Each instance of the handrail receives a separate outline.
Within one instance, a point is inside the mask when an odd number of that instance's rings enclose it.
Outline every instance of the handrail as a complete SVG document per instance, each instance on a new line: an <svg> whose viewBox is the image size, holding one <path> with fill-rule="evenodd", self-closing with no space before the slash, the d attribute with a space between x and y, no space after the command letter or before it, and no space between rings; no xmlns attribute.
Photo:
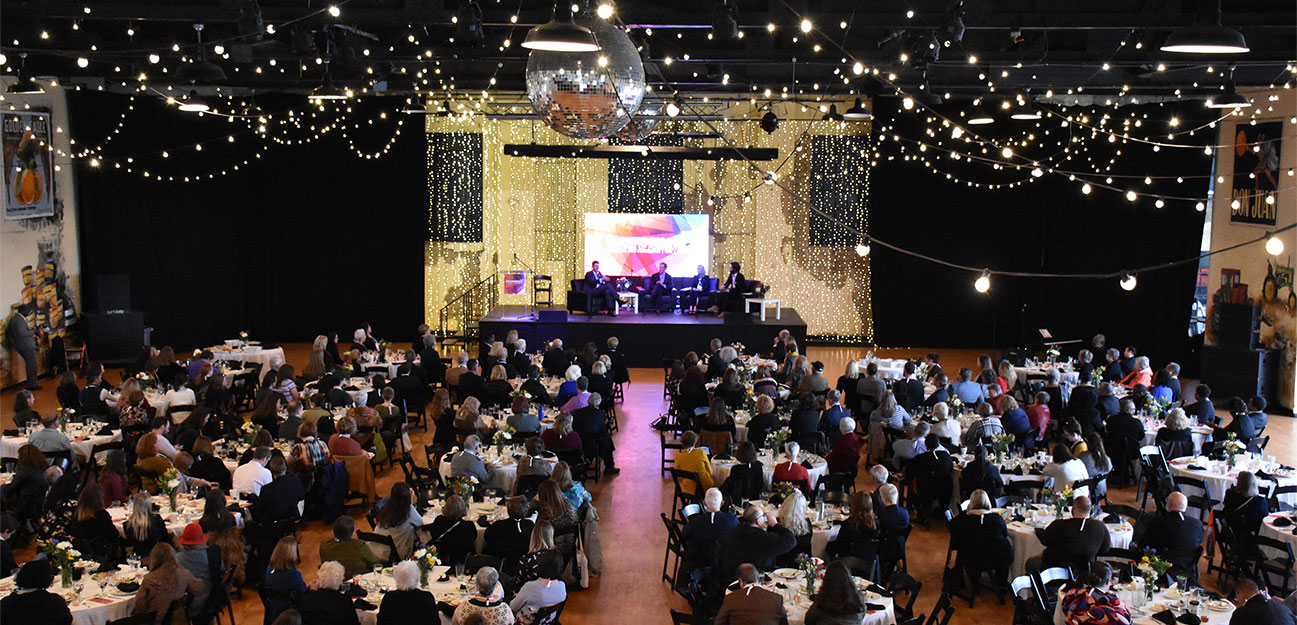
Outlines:
<svg viewBox="0 0 1297 625"><path fill-rule="evenodd" d="M451 320L458 319L458 326L465 339L476 339L476 320L498 304L498 275L493 272L469 288L445 305L439 312L439 334L444 337L449 335L448 326Z"/></svg>

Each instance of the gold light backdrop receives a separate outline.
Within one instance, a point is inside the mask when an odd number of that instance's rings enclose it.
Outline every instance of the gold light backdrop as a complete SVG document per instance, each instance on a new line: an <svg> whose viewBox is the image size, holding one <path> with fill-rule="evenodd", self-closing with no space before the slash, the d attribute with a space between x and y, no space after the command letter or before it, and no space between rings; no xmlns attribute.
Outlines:
<svg viewBox="0 0 1297 625"><path fill-rule="evenodd" d="M554 277L554 307L563 308L570 280L584 275L581 231L584 212L608 212L608 161L600 159L514 157L503 155L504 144L590 145L558 135L537 121L427 116L426 132L470 132L483 134L483 243L447 243L430 241L426 252L425 297L427 322L436 325L442 307L492 273L523 267L512 260L514 254L540 273ZM827 340L873 342L869 262L855 252L856 239L843 235L840 247L813 247L808 244L809 210L804 202L767 183L745 161L684 161L683 174L685 213L708 213L712 216L713 252L708 275L722 275L731 259L739 261L748 280L760 280L773 287L767 297L780 298L784 307L796 309L808 325L808 334ZM819 121L821 112L787 102L774 104L782 123L774 134L764 133L756 122L764 112L741 107L727 111L727 117L741 121L712 122L733 146L779 148L778 160L758 163L764 170L778 169L779 180L802 198L810 199L811 139L817 135L868 135L871 123ZM704 122L669 122L658 127L662 131L709 132ZM690 147L716 147L726 145L722 139L690 139L683 142ZM529 296L501 294L500 304L526 304ZM671 275L692 275L694 267L671 267ZM439 167L440 155L429 153L429 168ZM868 167L859 170L868 191Z"/></svg>

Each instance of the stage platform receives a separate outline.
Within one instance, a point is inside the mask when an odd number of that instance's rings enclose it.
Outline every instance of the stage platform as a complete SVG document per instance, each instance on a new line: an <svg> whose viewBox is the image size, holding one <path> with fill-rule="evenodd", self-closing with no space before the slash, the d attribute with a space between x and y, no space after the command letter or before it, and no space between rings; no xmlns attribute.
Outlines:
<svg viewBox="0 0 1297 625"><path fill-rule="evenodd" d="M795 310L784 307L779 320L774 319L774 309L768 310L766 320L762 322L756 314L723 319L711 314L688 315L677 313L634 312L624 311L616 318L605 314L589 315L567 313L567 321L545 322L534 320L523 306L503 306L492 310L480 320L481 335L484 339L494 336L496 340L502 340L510 329L516 329L520 337L526 340L529 353L541 349L546 341L556 338L562 339L566 347L579 349L592 340L603 351L607 337L617 336L629 367L661 367L663 358L677 358L692 350L702 355L712 338L719 338L727 345L737 342L744 343L747 353L769 353L774 338L782 328L789 330L801 346L805 346L807 326Z"/></svg>

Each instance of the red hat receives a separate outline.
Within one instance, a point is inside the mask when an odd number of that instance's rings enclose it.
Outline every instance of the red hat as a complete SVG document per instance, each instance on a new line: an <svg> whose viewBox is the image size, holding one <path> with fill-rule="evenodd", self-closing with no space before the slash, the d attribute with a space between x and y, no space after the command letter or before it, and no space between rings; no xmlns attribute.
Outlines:
<svg viewBox="0 0 1297 625"><path fill-rule="evenodd" d="M196 545L205 542L207 538L199 523L195 522L187 524L178 540L181 545Z"/></svg>

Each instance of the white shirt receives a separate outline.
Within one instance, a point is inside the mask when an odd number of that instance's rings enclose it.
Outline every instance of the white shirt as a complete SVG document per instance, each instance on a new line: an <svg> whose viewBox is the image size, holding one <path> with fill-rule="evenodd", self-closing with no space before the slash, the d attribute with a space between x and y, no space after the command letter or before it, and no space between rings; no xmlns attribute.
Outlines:
<svg viewBox="0 0 1297 625"><path fill-rule="evenodd" d="M177 390L175 389L167 391L165 398L168 406L179 406L186 405L191 406L196 404L196 396L194 391L190 388L186 386Z"/></svg>
<svg viewBox="0 0 1297 625"><path fill-rule="evenodd" d="M961 439L962 429L958 420L952 418L948 418L931 426L930 432L940 437L949 439L953 441L958 441Z"/></svg>
<svg viewBox="0 0 1297 625"><path fill-rule="evenodd" d="M252 460L247 463L236 468L232 476L232 488L239 491L259 495L261 487L271 482L273 478L268 469L256 461Z"/></svg>
<svg viewBox="0 0 1297 625"><path fill-rule="evenodd" d="M1061 464L1053 463L1048 464L1042 471L1045 476L1054 478L1053 488L1057 491L1072 486L1075 482L1087 479L1089 476L1083 462L1077 459L1072 459ZM1078 491L1075 495L1088 495L1088 492Z"/></svg>
<svg viewBox="0 0 1297 625"><path fill-rule="evenodd" d="M178 455L178 451L166 437L159 433L157 439L156 449L158 453L163 455L172 461Z"/></svg>

